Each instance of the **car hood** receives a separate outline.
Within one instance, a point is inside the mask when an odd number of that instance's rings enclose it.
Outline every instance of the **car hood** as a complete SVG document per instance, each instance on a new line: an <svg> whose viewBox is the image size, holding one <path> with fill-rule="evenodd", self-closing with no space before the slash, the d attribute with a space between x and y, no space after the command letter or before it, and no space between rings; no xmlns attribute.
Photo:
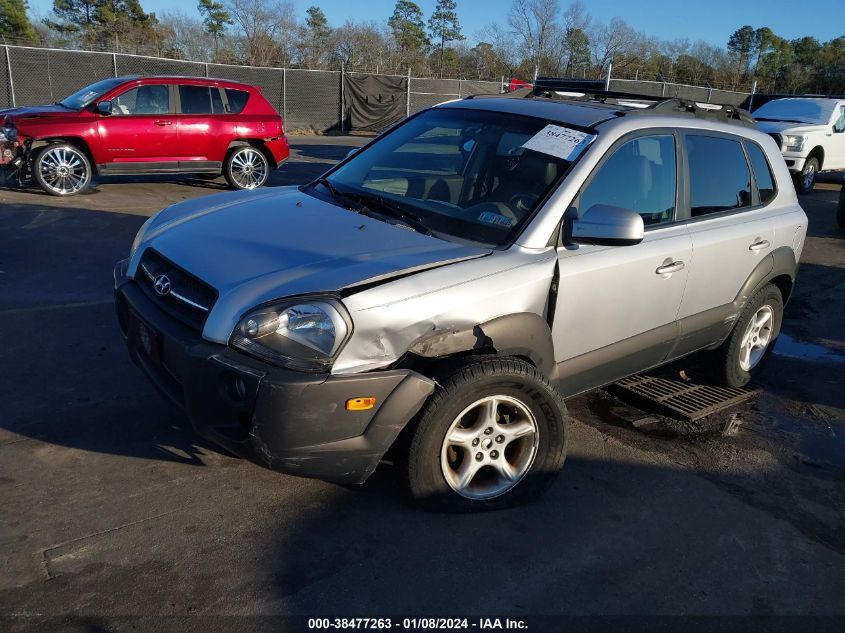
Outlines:
<svg viewBox="0 0 845 633"><path fill-rule="evenodd" d="M16 121L24 119L41 118L51 117L59 115L66 115L70 113L75 113L75 111L56 105L42 105L40 106L31 106L0 109L0 123L7 121Z"/></svg>
<svg viewBox="0 0 845 633"><path fill-rule="evenodd" d="M767 134L776 133L784 134L782 133L797 134L815 132L825 128L825 126L820 124L814 124L776 121L756 121L757 129Z"/></svg>
<svg viewBox="0 0 845 633"><path fill-rule="evenodd" d="M243 312L262 303L284 297L308 293L332 292L360 285L384 281L410 273L489 254L491 249L446 241L355 213L292 188L280 188L246 192L236 192L186 202L167 209L150 221L138 252L130 265L130 271L136 270L141 251L149 246L171 261L215 288L220 295L206 323L206 338L225 342Z"/></svg>

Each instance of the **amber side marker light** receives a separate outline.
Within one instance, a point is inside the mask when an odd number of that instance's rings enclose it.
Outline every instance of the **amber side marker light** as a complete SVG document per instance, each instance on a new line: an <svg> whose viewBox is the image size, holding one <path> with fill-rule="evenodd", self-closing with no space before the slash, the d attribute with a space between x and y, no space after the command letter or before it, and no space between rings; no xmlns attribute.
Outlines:
<svg viewBox="0 0 845 633"><path fill-rule="evenodd" d="M374 397L361 397L357 398L351 398L346 401L345 408L350 411L360 411L372 409L376 405L377 399Z"/></svg>

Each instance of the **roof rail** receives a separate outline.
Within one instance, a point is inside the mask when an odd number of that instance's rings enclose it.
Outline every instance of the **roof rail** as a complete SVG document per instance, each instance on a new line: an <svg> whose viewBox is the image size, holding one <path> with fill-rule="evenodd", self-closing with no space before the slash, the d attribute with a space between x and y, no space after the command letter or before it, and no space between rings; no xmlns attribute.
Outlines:
<svg viewBox="0 0 845 633"><path fill-rule="evenodd" d="M737 124L753 127L755 122L750 113L735 105L702 103L685 99L606 90L604 80L575 80L546 77L538 77L531 88L520 89L502 96L512 98L549 98L567 101L585 102L589 101L626 107L616 112L618 116L649 115L685 116Z"/></svg>

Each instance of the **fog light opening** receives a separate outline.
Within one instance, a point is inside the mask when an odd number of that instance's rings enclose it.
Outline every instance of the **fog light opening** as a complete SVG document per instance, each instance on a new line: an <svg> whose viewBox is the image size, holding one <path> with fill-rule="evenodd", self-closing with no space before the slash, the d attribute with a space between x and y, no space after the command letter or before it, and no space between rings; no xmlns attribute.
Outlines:
<svg viewBox="0 0 845 633"><path fill-rule="evenodd" d="M230 399L237 403L241 403L247 401L248 392L246 383L242 377L233 373L227 373L224 377L224 384L225 390Z"/></svg>

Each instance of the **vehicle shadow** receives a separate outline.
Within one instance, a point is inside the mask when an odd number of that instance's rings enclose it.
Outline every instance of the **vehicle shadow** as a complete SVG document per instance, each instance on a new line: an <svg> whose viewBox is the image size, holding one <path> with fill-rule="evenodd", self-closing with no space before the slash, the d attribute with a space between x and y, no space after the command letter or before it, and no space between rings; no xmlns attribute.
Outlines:
<svg viewBox="0 0 845 633"><path fill-rule="evenodd" d="M307 159L315 159L318 161L332 163L337 162L345 158L351 150L356 149L371 139L365 138L349 144L330 144L298 143L294 140L290 139L292 152L298 156Z"/></svg>
<svg viewBox="0 0 845 633"><path fill-rule="evenodd" d="M841 239L845 239L845 231L837 225L836 211L840 192L836 190L826 189L817 189L809 194L799 196L799 202L807 213L809 221L807 231L807 236L812 237Z"/></svg>

